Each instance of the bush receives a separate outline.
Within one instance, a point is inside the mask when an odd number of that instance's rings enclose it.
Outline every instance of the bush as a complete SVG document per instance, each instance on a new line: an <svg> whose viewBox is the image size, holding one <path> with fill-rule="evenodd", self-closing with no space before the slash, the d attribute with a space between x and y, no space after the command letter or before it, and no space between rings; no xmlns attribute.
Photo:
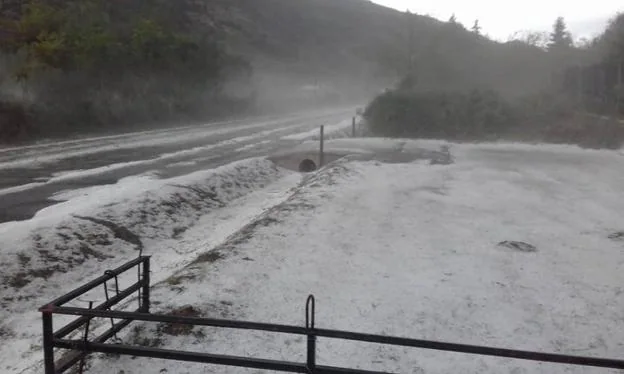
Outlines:
<svg viewBox="0 0 624 374"><path fill-rule="evenodd" d="M458 140L491 140L500 138L518 123L519 118L511 104L492 91L475 91L469 92L419 92L391 91L378 96L366 109L364 115L373 134L382 136L395 137L440 138Z"/></svg>
<svg viewBox="0 0 624 374"><path fill-rule="evenodd" d="M151 0L127 0L123 7L106 0L26 0L12 20L0 15L0 23L7 31L8 36L0 40L0 50L16 63L11 70L15 79L32 97L30 122L38 135L59 137L68 134L99 132L150 123L165 124L184 121L198 121L244 111L252 101L251 95L232 97L224 90L227 83L236 79L251 91L251 64L243 58L229 54L222 45L219 37L210 31L197 26L191 15L192 3ZM14 131L1 129L0 140L10 140L7 134Z"/></svg>
<svg viewBox="0 0 624 374"><path fill-rule="evenodd" d="M620 148L624 140L624 128L616 119L603 117L580 112L573 102L560 95L541 93L519 98L512 102L508 101L491 91L474 91L467 93L390 91L379 96L370 103L364 114L372 135L388 137L423 138L430 138L463 141L484 141L503 140L575 144L589 148L604 148L615 149Z"/></svg>
<svg viewBox="0 0 624 374"><path fill-rule="evenodd" d="M24 106L18 103L4 101L0 101L0 142L5 141L16 141L25 139L31 132L29 120L26 109Z"/></svg>

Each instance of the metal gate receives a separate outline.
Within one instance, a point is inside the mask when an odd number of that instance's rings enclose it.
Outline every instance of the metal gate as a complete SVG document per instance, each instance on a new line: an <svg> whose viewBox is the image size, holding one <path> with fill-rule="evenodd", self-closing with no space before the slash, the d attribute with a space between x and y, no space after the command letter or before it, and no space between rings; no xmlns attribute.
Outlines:
<svg viewBox="0 0 624 374"><path fill-rule="evenodd" d="M305 326L275 324L219 319L175 316L150 313L150 257L141 256L116 269L108 271L102 276L49 303L41 308L43 323L43 345L45 374L63 373L78 364L81 373L87 355L96 352L185 361L286 372L324 374L354 373L369 374L385 372L316 365L316 343L318 337L454 352L565 364L624 369L624 360L574 356L452 343L316 328L315 323L315 300L313 296L308 297L305 310ZM262 331L307 336L307 362L293 362L174 350L133 345L106 343L114 336L134 321L142 321ZM106 301L98 305L85 308L63 306L99 286L104 287ZM88 339L90 321L96 318L110 319L111 327L95 338ZM135 312L114 311L109 308L138 293L138 307ZM136 268L138 281L122 291L118 286L118 276ZM53 326L54 314L75 316L79 317L55 331ZM107 281L115 280L115 294L110 298ZM69 350L60 360L55 360L55 349ZM82 331L83 339L66 339L69 334Z"/></svg>

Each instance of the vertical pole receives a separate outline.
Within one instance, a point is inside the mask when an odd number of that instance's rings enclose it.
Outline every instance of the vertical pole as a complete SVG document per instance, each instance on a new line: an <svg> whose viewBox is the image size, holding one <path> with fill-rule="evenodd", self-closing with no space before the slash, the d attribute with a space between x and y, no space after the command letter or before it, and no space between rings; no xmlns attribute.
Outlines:
<svg viewBox="0 0 624 374"><path fill-rule="evenodd" d="M56 372L55 364L54 359L54 348L53 344L54 336L52 315L51 306L42 311L43 331L44 374L55 374Z"/></svg>
<svg viewBox="0 0 624 374"><path fill-rule="evenodd" d="M141 312L145 313L149 313L150 309L150 257L145 257L143 263L143 274L142 281L143 279L142 295L142 299Z"/></svg>
<svg viewBox="0 0 624 374"><path fill-rule="evenodd" d="M315 373L316 367L316 336L314 332L315 328L315 299L313 295L309 295L306 304L306 328L308 332L307 337L307 359L306 366L308 373L312 374Z"/></svg>
<svg viewBox="0 0 624 374"><path fill-rule="evenodd" d="M352 119L352 137L356 138L356 118L355 115Z"/></svg>
<svg viewBox="0 0 624 374"><path fill-rule="evenodd" d="M83 338L83 344L87 345L89 341L88 342L88 337L91 319L91 318L87 320L85 324L85 328ZM80 361L78 373L83 374L86 361L87 352L85 351L84 351ZM93 301L89 301L89 309L90 311L93 307ZM111 321L112 322L112 318Z"/></svg>
<svg viewBox="0 0 624 374"><path fill-rule="evenodd" d="M321 125L320 130L320 145L319 164L319 168L321 168L323 166L324 162L324 125Z"/></svg>
<svg viewBox="0 0 624 374"><path fill-rule="evenodd" d="M316 359L315 355L316 351L316 336L312 334L309 334L307 338L307 368L309 373L314 373L316 366Z"/></svg>

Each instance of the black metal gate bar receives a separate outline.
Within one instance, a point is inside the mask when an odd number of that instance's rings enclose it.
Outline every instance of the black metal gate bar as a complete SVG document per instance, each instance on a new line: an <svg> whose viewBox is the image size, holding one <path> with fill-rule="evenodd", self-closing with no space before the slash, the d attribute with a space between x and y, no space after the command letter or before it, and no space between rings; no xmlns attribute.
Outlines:
<svg viewBox="0 0 624 374"><path fill-rule="evenodd" d="M302 335L309 335L309 330L304 327L299 326L242 321L218 319L154 314L149 313L127 312L107 310L100 310L72 307L59 307L54 309L53 314L70 315L103 318L128 319L140 321L145 321L205 326L241 329L263 331Z"/></svg>
<svg viewBox="0 0 624 374"><path fill-rule="evenodd" d="M137 291L144 286L144 280L136 283L112 297L107 301L100 304L96 306L93 310L105 310L115 305L127 297L131 295ZM83 326L90 317L83 316L75 320L55 332L54 335L55 338L59 339L64 337L70 333Z"/></svg>
<svg viewBox="0 0 624 374"><path fill-rule="evenodd" d="M121 321L114 324L111 328L107 330L91 341L86 344L97 343L103 343L105 342L132 322L129 318ZM79 351L75 351L75 354L69 357L67 357L59 363L57 363L56 370L57 372L61 373L71 368L75 364L88 354L88 351L82 349ZM55 339L53 344L57 347L61 348L56 343L60 340Z"/></svg>
<svg viewBox="0 0 624 374"><path fill-rule="evenodd" d="M105 275L101 276L94 280L58 298L50 303L43 306L42 309L47 307L49 305L60 306L97 287L107 281L139 264L149 262L149 256L141 256L113 270L107 271Z"/></svg>
<svg viewBox="0 0 624 374"><path fill-rule="evenodd" d="M123 345L95 343L85 343L79 340L66 340L63 339L55 341L55 345L60 348L79 350L83 350L87 352L93 352L129 355L140 357L174 360L240 367L270 370L283 372L304 373L310 373L305 364L293 362L222 355L183 351ZM318 374L341 374L345 373L364 374L392 374L392 373L354 369L342 368L327 366L317 366L313 373Z"/></svg>
<svg viewBox="0 0 624 374"><path fill-rule="evenodd" d="M142 256L76 289L41 308L43 327L44 368L46 374L59 374L69 369L92 352L113 353L165 359L187 361L288 372L316 374L391 374L382 372L316 365L316 350L317 338L328 338L471 354L565 364L620 369L624 369L624 360L566 355L433 341L327 329L316 329L315 324L315 306L314 297L310 296L306 303L306 320L305 327L288 325L217 319L153 314L149 313L150 297L149 256ZM307 336L307 361L303 363L171 350L119 344L106 344L106 341L135 320L140 321L195 325L301 335ZM93 309L61 306L136 266L139 273L137 282ZM63 338L80 328L94 318L107 318L120 320L99 336L93 339L69 340ZM139 308L134 312L113 311L108 309L135 293L139 293ZM76 319L55 332L53 326L53 314L80 316ZM73 350L56 364L54 358L54 348L68 349ZM144 271L141 276L141 265Z"/></svg>
<svg viewBox="0 0 624 374"><path fill-rule="evenodd" d="M94 317L82 315L77 319L64 326L55 332L53 326L53 315L58 307L71 301L112 279L117 282L117 276L135 267L140 270L143 265L143 277L123 291L116 290L116 295L95 308L107 309L117 304L134 293L143 290L145 296L141 298L139 310L149 312L149 289L150 285L149 270L150 256L141 256L113 270L106 271L104 275L58 298L38 310L42 313L43 329L43 345L45 374L62 373L87 355L83 352L73 352L63 357L60 363L56 364L54 354L55 340L65 336L79 329ZM112 327L99 337L100 342L104 342L129 324L132 320L124 320L117 324L113 323Z"/></svg>
<svg viewBox="0 0 624 374"><path fill-rule="evenodd" d="M357 369L345 368L318 365L311 373L316 374L375 374L395 374L390 372L373 371Z"/></svg>
<svg viewBox="0 0 624 374"><path fill-rule="evenodd" d="M53 333L54 335L53 324L53 315L51 311L42 311L43 339L44 366L45 374L51 374L56 373L55 367L54 356L54 340Z"/></svg>
<svg viewBox="0 0 624 374"><path fill-rule="evenodd" d="M149 313L150 309L150 264L149 257L146 258L149 259L142 262L143 270L142 279L139 274L139 278L138 281L143 283L142 294L141 294L139 311L145 313Z"/></svg>
<svg viewBox="0 0 624 374"><path fill-rule="evenodd" d="M598 367L620 369L624 369L624 360L577 356L508 349L483 346L461 344L424 340L378 335L323 329L317 329L315 332L317 336L322 337L332 338L390 345L403 346L428 349L480 355L511 358L535 361Z"/></svg>
<svg viewBox="0 0 624 374"><path fill-rule="evenodd" d="M95 343L87 343L77 340L57 340L55 343L56 347L77 350L83 350L92 352L111 353L126 355L184 361L250 368L289 372L300 373L308 373L305 364L291 362L250 358L194 352L181 351L155 348L140 347L136 346Z"/></svg>
<svg viewBox="0 0 624 374"><path fill-rule="evenodd" d="M171 323L254 330L304 335L366 342L455 352L500 357L537 361L610 368L624 369L624 360L576 356L499 348L415 339L324 329L309 329L304 327L274 324L193 317L180 317L176 316L114 311L92 310L82 308L60 307L54 310L54 314L79 315L93 317L125 319L156 322Z"/></svg>
<svg viewBox="0 0 624 374"><path fill-rule="evenodd" d="M316 342L317 338L315 332L315 299L313 295L309 295L309 296L306 302L305 315L305 326L308 333L307 336L307 360L306 367L309 373L314 373L316 368Z"/></svg>

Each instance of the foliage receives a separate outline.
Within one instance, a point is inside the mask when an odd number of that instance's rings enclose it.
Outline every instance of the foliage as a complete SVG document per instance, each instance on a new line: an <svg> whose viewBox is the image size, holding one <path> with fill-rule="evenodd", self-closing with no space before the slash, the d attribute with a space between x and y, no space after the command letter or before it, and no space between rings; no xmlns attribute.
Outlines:
<svg viewBox="0 0 624 374"><path fill-rule="evenodd" d="M207 29L192 26L190 1L170 2L158 0L126 0L122 1L100 0L28 0L20 8L13 7L13 16L2 19L0 23L5 37L1 40L0 47L4 54L18 57L20 62L13 73L37 99L31 109L33 121L45 120L45 127L39 126L41 132L60 134L70 131L91 131L99 126L155 121L162 122L178 118L198 118L223 112L226 102L233 103L224 96L223 86L230 77L241 74L249 79L251 67L245 60L228 54L222 47L218 38ZM208 99L214 105L205 105Z"/></svg>
<svg viewBox="0 0 624 374"><path fill-rule="evenodd" d="M553 30L550 36L548 47L548 51L560 51L569 49L573 46L573 42L572 37L570 33L567 29L565 21L563 17L558 17L555 22L553 26Z"/></svg>
<svg viewBox="0 0 624 374"><path fill-rule="evenodd" d="M622 61L624 60L624 13L618 13L609 23L604 33L599 38L599 42L602 43L605 49L607 58L613 61L615 60Z"/></svg>
<svg viewBox="0 0 624 374"><path fill-rule="evenodd" d="M561 71L562 80L560 89L561 93L575 100L579 108L592 113L624 116L624 14L619 14L611 20L603 33L592 41L586 43L581 50L585 57L584 65L563 67Z"/></svg>
<svg viewBox="0 0 624 374"><path fill-rule="evenodd" d="M104 0L65 1L62 6L52 5L43 1L33 1L25 5L20 19L11 23L13 27L10 33L15 36L4 43L5 51L13 52L22 51L26 56L24 66L27 74L22 74L22 78L27 78L41 70L54 69L65 71L91 70L96 71L109 71L121 68L145 71L162 71L176 68L181 71L190 67L197 68L203 67L201 74L214 75L218 72L218 64L222 53L213 41L182 32L181 28L168 28L166 23L141 13L130 20L117 18L109 11L108 2Z"/></svg>
<svg viewBox="0 0 624 374"><path fill-rule="evenodd" d="M479 36L481 36L481 29L482 29L479 23L479 19L475 20L473 25L471 29L471 31L475 34Z"/></svg>
<svg viewBox="0 0 624 374"><path fill-rule="evenodd" d="M622 146L624 139L624 130L616 120L606 120L575 111L574 103L557 94L542 92L508 101L491 91L451 92L434 91L426 93L396 90L384 93L373 100L368 106L364 114L372 135L388 137L445 139L455 141L487 141L502 140L577 144L584 147L617 149Z"/></svg>
<svg viewBox="0 0 624 374"><path fill-rule="evenodd" d="M380 136L426 138L437 138L461 140L486 139L493 140L498 138L509 131L517 122L516 114L510 104L493 91L447 92L440 91L424 92L413 92L397 90L384 93L373 100L366 109L365 116L373 133Z"/></svg>
<svg viewBox="0 0 624 374"><path fill-rule="evenodd" d="M508 38L508 42L519 41L528 45L531 46L546 50L548 46L550 38L550 34L547 32L536 31L526 30L518 31L514 33Z"/></svg>

